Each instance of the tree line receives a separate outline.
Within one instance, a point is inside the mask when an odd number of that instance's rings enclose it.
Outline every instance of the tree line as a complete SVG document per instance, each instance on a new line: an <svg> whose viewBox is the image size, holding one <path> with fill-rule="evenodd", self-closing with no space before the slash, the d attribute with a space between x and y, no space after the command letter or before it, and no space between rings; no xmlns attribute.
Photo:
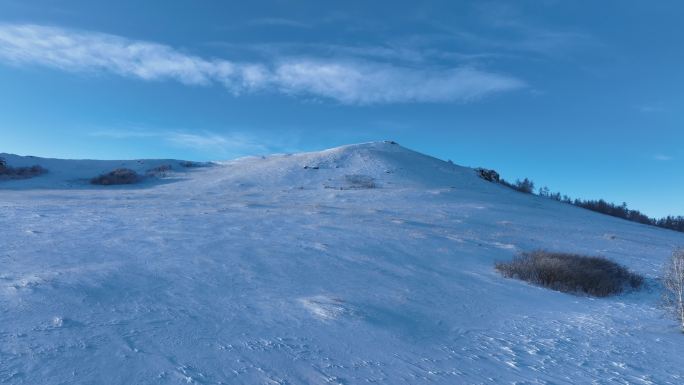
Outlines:
<svg viewBox="0 0 684 385"><path fill-rule="evenodd" d="M480 168L476 170L481 178L489 181L498 183L523 193L532 194L580 207L593 211L635 222L659 227L681 232L684 232L684 216L675 216L669 215L662 218L657 218L651 217L637 210L628 208L627 203L617 204L602 199L594 200L573 199L566 195L559 192L551 192L549 188L545 186L535 190L535 183L528 178L517 180L513 183L507 181L499 176L497 172L493 170L483 169Z"/></svg>

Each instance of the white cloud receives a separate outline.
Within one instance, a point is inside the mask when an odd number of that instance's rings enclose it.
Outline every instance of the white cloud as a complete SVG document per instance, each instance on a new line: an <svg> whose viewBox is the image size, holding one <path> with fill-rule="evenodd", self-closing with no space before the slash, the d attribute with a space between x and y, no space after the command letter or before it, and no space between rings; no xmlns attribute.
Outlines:
<svg viewBox="0 0 684 385"><path fill-rule="evenodd" d="M281 60L265 63L242 63L218 59L208 59L185 53L163 44L132 40L113 35L29 24L0 24L0 60L17 65L34 64L75 72L108 72L123 76L148 80L173 80L190 85L207 85L218 82L235 94L260 91L277 91L291 95L327 98L347 104L403 103L412 102L461 102L473 100L492 94L519 89L526 85L521 80L508 76L465 67L443 69L428 67L417 68L370 61L305 58Z"/></svg>

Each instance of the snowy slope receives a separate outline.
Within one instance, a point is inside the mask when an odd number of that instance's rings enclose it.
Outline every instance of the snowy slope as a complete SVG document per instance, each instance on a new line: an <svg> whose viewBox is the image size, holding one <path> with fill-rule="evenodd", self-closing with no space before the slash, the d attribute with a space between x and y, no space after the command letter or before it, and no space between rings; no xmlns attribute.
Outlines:
<svg viewBox="0 0 684 385"><path fill-rule="evenodd" d="M38 178L33 178L26 180L0 180L0 189L17 189L24 190L29 188L34 189L85 188L98 188L89 184L90 179L118 168L125 168L133 170L139 174L144 175L161 166L169 166L177 172L171 173L178 178L186 168L182 166L183 162L176 160L132 160L122 161L84 160L68 160L39 158L31 156L19 156L11 154L0 153L0 158L5 159L8 164L13 167L29 167L35 165L40 165L50 171ZM160 180L148 180L145 186L151 182L159 183ZM202 163L194 163L198 165L205 165Z"/></svg>
<svg viewBox="0 0 684 385"><path fill-rule="evenodd" d="M8 157L9 164L43 164L51 173L36 179L0 183L0 384L357 384L604 383L683 384L684 338L658 308L657 276L672 247L684 243L684 234L648 227L517 192L480 180L472 171L387 143L366 143L313 153L246 158L197 169L179 170L167 178L138 186L92 187L82 181L123 162L64 161ZM594 299L557 293L498 276L492 263L534 248L605 255L649 277L652 289L606 299ZM171 161L144 161L141 170Z"/></svg>

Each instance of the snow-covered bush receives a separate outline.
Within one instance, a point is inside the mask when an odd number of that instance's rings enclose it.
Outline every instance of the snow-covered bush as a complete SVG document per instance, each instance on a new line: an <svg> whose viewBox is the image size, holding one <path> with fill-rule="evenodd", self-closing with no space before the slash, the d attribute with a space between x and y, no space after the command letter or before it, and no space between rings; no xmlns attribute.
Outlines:
<svg viewBox="0 0 684 385"><path fill-rule="evenodd" d="M520 279L544 287L563 292L577 294L586 294L598 297L603 297L618 294L627 289L639 289L643 283L643 277L612 261L601 257L592 257L573 254L549 252L542 250L532 252L522 253L509 262L497 263L495 267L505 277Z"/></svg>
<svg viewBox="0 0 684 385"><path fill-rule="evenodd" d="M684 333L684 249L681 248L674 251L667 265L666 263L663 281L665 289L664 298L667 310L680 322L680 327Z"/></svg>
<svg viewBox="0 0 684 385"><path fill-rule="evenodd" d="M90 184L103 185L110 185L133 184L139 182L142 178L134 171L130 169L123 168L119 168L105 174L103 174L90 180Z"/></svg>

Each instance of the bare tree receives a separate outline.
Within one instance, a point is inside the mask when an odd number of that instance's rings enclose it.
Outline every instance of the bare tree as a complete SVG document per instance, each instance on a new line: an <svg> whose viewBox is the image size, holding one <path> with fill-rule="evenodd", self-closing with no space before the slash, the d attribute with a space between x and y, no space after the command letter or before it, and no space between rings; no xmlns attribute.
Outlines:
<svg viewBox="0 0 684 385"><path fill-rule="evenodd" d="M672 313L679 322L682 330L684 333L684 248L678 248L673 253L668 263L665 267L664 278L663 277L665 290L664 298L667 309Z"/></svg>

